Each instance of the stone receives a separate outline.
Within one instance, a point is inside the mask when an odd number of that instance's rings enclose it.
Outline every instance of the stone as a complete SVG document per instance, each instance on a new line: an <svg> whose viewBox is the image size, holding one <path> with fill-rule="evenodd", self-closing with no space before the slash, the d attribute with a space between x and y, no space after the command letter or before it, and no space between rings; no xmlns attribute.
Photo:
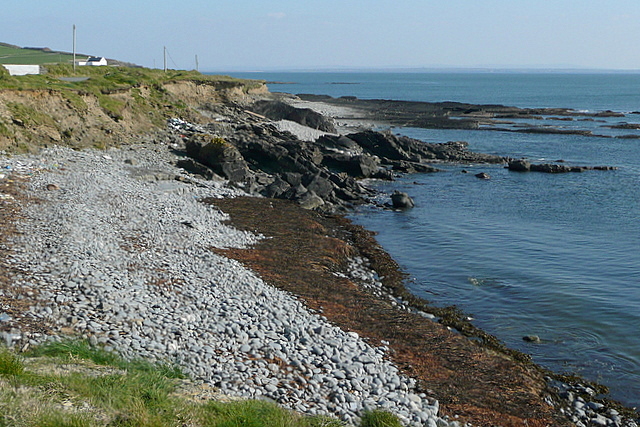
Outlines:
<svg viewBox="0 0 640 427"><path fill-rule="evenodd" d="M328 179L324 177L319 174L315 174L315 175L311 177L307 177L303 178L303 184L307 189L307 190L311 191L316 195L323 199L329 195L333 191L334 187L333 183Z"/></svg>
<svg viewBox="0 0 640 427"><path fill-rule="evenodd" d="M396 190L391 196L392 206L397 209L405 209L412 208L416 205L413 200L407 193Z"/></svg>
<svg viewBox="0 0 640 427"><path fill-rule="evenodd" d="M335 127L330 119L308 108L297 108L280 101L260 100L255 103L251 106L251 110L257 113L265 116L272 120L278 121L281 120L288 120L315 129L332 133L336 133Z"/></svg>
<svg viewBox="0 0 640 427"><path fill-rule="evenodd" d="M475 174L475 177L480 179L487 180L491 179L491 176L488 174L484 172L480 172L482 173Z"/></svg>
<svg viewBox="0 0 640 427"><path fill-rule="evenodd" d="M512 171L523 172L527 172L531 170L531 164L527 160L521 159L517 159L519 160L513 160L508 163L508 169Z"/></svg>
<svg viewBox="0 0 640 427"><path fill-rule="evenodd" d="M323 199L315 194L313 191L307 191L300 197L299 197L297 201L300 206L305 209L312 210L324 205L325 203Z"/></svg>
<svg viewBox="0 0 640 427"><path fill-rule="evenodd" d="M193 134L186 142L187 153L195 159L211 168L217 174L223 176L233 182L243 182L249 175L249 169L247 164L242 155L234 145L227 142L224 139L207 134Z"/></svg>
<svg viewBox="0 0 640 427"><path fill-rule="evenodd" d="M280 198L291 188L290 184L279 176L277 176L273 182L267 186L263 192L264 196L272 198Z"/></svg>

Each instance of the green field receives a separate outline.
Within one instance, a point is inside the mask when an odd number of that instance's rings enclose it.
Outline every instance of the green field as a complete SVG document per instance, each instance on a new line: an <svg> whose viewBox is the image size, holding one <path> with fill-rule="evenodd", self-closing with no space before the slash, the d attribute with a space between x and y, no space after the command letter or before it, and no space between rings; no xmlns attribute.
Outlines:
<svg viewBox="0 0 640 427"><path fill-rule="evenodd" d="M43 50L39 49L21 48L0 44L0 64L38 65L57 63L73 63L73 55ZM85 55L79 56L80 59L84 59Z"/></svg>

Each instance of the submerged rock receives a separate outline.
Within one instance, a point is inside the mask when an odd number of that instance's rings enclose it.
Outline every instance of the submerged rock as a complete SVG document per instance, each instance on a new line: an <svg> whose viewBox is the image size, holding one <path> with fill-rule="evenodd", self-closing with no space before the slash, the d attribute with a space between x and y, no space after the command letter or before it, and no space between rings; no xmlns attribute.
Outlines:
<svg viewBox="0 0 640 427"><path fill-rule="evenodd" d="M532 164L526 160L522 159L514 160L509 162L507 168L512 171L521 172L532 172L555 173L583 172L590 170L617 170L617 167L607 166L570 166L562 164Z"/></svg>
<svg viewBox="0 0 640 427"><path fill-rule="evenodd" d="M398 191L396 190L391 196L392 206L397 209L403 209L412 208L416 205L413 200L407 193Z"/></svg>

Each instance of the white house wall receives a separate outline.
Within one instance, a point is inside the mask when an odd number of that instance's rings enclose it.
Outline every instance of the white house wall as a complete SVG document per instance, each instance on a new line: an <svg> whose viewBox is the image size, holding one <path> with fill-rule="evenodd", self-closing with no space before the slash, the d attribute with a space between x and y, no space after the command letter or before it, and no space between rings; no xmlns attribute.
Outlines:
<svg viewBox="0 0 640 427"><path fill-rule="evenodd" d="M18 65L2 64L9 72L10 75L14 76L18 76L32 74L40 74L40 65Z"/></svg>

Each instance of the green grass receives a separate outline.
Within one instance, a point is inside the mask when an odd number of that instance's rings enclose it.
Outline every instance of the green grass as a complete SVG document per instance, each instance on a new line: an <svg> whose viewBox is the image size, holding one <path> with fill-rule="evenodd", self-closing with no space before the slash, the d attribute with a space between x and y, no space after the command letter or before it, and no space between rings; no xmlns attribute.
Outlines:
<svg viewBox="0 0 640 427"><path fill-rule="evenodd" d="M402 425L396 416L389 412L380 410L376 410L372 411L368 411L363 414L361 422L361 427L402 427Z"/></svg>
<svg viewBox="0 0 640 427"><path fill-rule="evenodd" d="M73 63L73 55L53 52L48 52L37 49L32 49L18 48L10 46L0 45L0 64L34 65L41 65L55 63ZM84 56L76 57L82 59Z"/></svg>
<svg viewBox="0 0 640 427"><path fill-rule="evenodd" d="M0 375L7 376L17 375L21 375L24 371L24 366L21 360L16 355L5 348L0 348Z"/></svg>
<svg viewBox="0 0 640 427"><path fill-rule="evenodd" d="M273 402L262 400L242 400L227 402L214 401L196 402L176 392L178 383L185 375L173 364L153 363L142 360L126 360L113 353L90 345L87 341L68 340L39 346L20 357L5 348L0 348L0 427L11 426L91 427L96 426L125 427L161 427L178 426L209 427L340 427L344 424L333 418L317 416L309 417L282 408ZM364 415L362 426L399 426L397 418L387 412L375 411Z"/></svg>

